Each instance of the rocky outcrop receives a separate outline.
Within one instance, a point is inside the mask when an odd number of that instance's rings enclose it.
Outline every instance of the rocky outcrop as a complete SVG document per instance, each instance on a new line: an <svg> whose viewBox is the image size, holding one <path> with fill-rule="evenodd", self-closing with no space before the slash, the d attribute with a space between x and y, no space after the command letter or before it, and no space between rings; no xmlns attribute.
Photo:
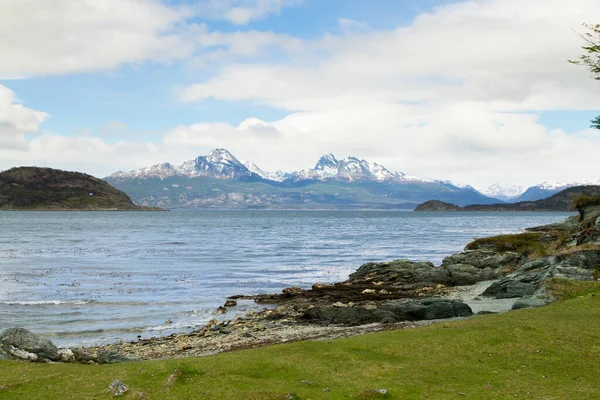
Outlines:
<svg viewBox="0 0 600 400"><path fill-rule="evenodd" d="M440 268L447 270L450 277L450 284L453 286L460 286L469 285L483 281L499 279L513 271L523 262L523 258L520 254L511 252L498 253L493 251L479 250L473 250L454 254L444 259Z"/></svg>
<svg viewBox="0 0 600 400"><path fill-rule="evenodd" d="M492 284L482 295L497 298L514 298L534 295L542 286L545 280L549 278L562 278L576 280L595 280L600 266L600 250L594 250L586 251L585 250L567 254L545 257L526 263L517 269L517 271Z"/></svg>
<svg viewBox="0 0 600 400"><path fill-rule="evenodd" d="M5 354L10 358L17 359L40 362L51 361L59 361L58 348L50 341L32 333L24 328L11 328L4 331L0 334L0 345Z"/></svg>
<svg viewBox="0 0 600 400"><path fill-rule="evenodd" d="M389 303L376 308L359 306L347 307L314 307L307 309L301 319L306 321L333 324L342 324L352 326L374 323L394 323L404 321L412 321L442 319L458 317L465 317L473 315L471 308L467 305L460 301L437 298L427 299L409 299L402 301Z"/></svg>
<svg viewBox="0 0 600 400"><path fill-rule="evenodd" d="M415 288L427 286L434 286L438 284L446 284L450 283L450 277L447 271L442 268L436 268L431 262L414 262L409 260L401 259L388 262L370 263L364 264L354 273L349 275L348 284L373 283L386 283L405 288Z"/></svg>

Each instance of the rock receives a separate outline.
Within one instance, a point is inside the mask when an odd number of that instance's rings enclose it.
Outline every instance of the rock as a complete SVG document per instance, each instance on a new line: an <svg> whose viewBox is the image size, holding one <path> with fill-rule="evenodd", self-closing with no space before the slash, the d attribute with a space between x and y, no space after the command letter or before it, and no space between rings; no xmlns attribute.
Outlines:
<svg viewBox="0 0 600 400"><path fill-rule="evenodd" d="M556 277L577 280L595 280L596 267L600 264L600 250L587 250L567 254L545 257L523 264L517 271L494 283L481 295L485 296L494 297L498 299L524 297L534 295L543 285L544 281L548 278Z"/></svg>
<svg viewBox="0 0 600 400"><path fill-rule="evenodd" d="M224 303L224 307L234 307L238 305L237 301L233 300L226 300L225 305Z"/></svg>
<svg viewBox="0 0 600 400"><path fill-rule="evenodd" d="M82 363L97 362L97 358L80 347L74 347L69 349L73 352L73 354L76 361L80 363Z"/></svg>
<svg viewBox="0 0 600 400"><path fill-rule="evenodd" d="M6 348L7 352L12 358L22 360L35 362L39 360L39 358L37 354L25 351L25 350L20 349L10 345Z"/></svg>
<svg viewBox="0 0 600 400"><path fill-rule="evenodd" d="M459 253L457 253L445 258L442 263L441 267L447 270L450 276L450 283L457 286L470 285L482 281L498 279L515 270L524 261L520 254L511 252L497 253L493 251L481 250L469 250Z"/></svg>
<svg viewBox="0 0 600 400"><path fill-rule="evenodd" d="M59 361L58 349L52 342L37 335L23 328L11 328L4 331L0 334L0 345L6 353L18 358L21 358L15 354L25 355L21 351L34 354L36 355L36 359L31 361L42 361L46 360L55 361Z"/></svg>
<svg viewBox="0 0 600 400"><path fill-rule="evenodd" d="M347 282L351 284L370 282L384 282L395 286L412 287L434 286L439 283L444 284L450 283L450 277L447 270L440 268L436 268L432 263L426 262L415 262L408 260L397 260L389 262L373 263L368 263L361 266L355 273L351 274Z"/></svg>
<svg viewBox="0 0 600 400"><path fill-rule="evenodd" d="M228 309L222 306L219 306L217 310L217 313L222 314L223 314L227 313Z"/></svg>
<svg viewBox="0 0 600 400"><path fill-rule="evenodd" d="M361 292L363 294L375 294L377 293L376 290L372 289L366 289Z"/></svg>
<svg viewBox="0 0 600 400"><path fill-rule="evenodd" d="M111 382L107 389L107 392L109 392L113 393L115 397L121 396L121 395L125 393L129 390L127 386L122 382L120 380L116 380L112 382Z"/></svg>
<svg viewBox="0 0 600 400"><path fill-rule="evenodd" d="M343 324L353 326L377 322L384 323L393 323L403 321L427 320L468 316L473 315L472 311L469 306L460 301L437 298L431 298L427 299L411 299L389 304L383 305L378 308L356 307L351 308L345 307L335 307L319 306L308 309L304 312L302 318L309 321L326 323Z"/></svg>
<svg viewBox="0 0 600 400"><path fill-rule="evenodd" d="M531 296L527 296L522 298L518 300L514 303L512 308L513 310L525 308L531 308L544 306L556 300L552 295L543 288L541 288L535 293Z"/></svg>
<svg viewBox="0 0 600 400"><path fill-rule="evenodd" d="M182 378L183 377L183 373L178 369L176 368L173 373L167 379L167 384L170 385L171 385Z"/></svg>
<svg viewBox="0 0 600 400"><path fill-rule="evenodd" d="M301 288L297 287L290 287L282 290L282 292L283 294L292 296L295 295L302 293L303 291Z"/></svg>
<svg viewBox="0 0 600 400"><path fill-rule="evenodd" d="M317 290L329 288L333 286L334 285L329 284L317 283L312 285L312 290Z"/></svg>
<svg viewBox="0 0 600 400"><path fill-rule="evenodd" d="M100 364L116 364L118 363L134 361L134 359L124 356L114 351L106 350L102 350L97 352L97 362Z"/></svg>
<svg viewBox="0 0 600 400"><path fill-rule="evenodd" d="M336 302L332 304L332 307L337 308L347 308L349 307L348 304L347 304L340 302Z"/></svg>
<svg viewBox="0 0 600 400"><path fill-rule="evenodd" d="M72 362L76 361L75 356L72 350L63 348L58 350L59 360L62 362Z"/></svg>

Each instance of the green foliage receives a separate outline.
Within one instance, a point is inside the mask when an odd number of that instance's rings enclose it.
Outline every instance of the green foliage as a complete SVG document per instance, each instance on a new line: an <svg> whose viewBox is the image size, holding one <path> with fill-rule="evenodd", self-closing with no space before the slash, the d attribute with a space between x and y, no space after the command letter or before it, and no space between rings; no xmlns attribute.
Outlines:
<svg viewBox="0 0 600 400"><path fill-rule="evenodd" d="M508 235L501 235L485 238L477 239L466 246L466 250L484 249L499 252L511 252L532 254L539 255L545 255L547 252L546 245L539 241L543 234L543 233L536 232L534 233L527 233Z"/></svg>
<svg viewBox="0 0 600 400"><path fill-rule="evenodd" d="M584 39L584 44L582 47L586 54L581 55L580 57L574 60L569 60L569 62L573 64L587 67L593 76L593 79L600 80L600 24L593 25L591 24L583 24L589 31L580 35ZM591 128L600 129L600 115L590 122L592 122Z"/></svg>
<svg viewBox="0 0 600 400"><path fill-rule="evenodd" d="M105 390L111 381L119 379L129 386L130 391L119 398L178 399L333 399L356 398L445 399L471 398L476 399L596 399L600 391L598 331L600 332L600 283L571 282L564 291L571 299L540 308L515 311L499 315L485 315L461 321L445 322L421 328L382 332L352 338L323 341L308 341L233 352L204 357L128 363L112 365L39 364L0 361L0 399L39 399L54 400L115 398ZM182 377L169 384L169 377L177 369L181 371ZM381 395L377 389L386 389L387 395Z"/></svg>
<svg viewBox="0 0 600 400"><path fill-rule="evenodd" d="M577 208L582 208L594 205L600 205L600 194L595 194L597 195L583 195L576 197L573 201L573 205Z"/></svg>

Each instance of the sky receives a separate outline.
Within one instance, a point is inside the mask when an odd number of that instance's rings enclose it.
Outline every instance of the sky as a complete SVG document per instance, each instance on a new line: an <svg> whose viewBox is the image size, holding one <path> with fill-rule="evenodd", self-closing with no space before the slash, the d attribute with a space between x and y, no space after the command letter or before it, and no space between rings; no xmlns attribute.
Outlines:
<svg viewBox="0 0 600 400"><path fill-rule="evenodd" d="M582 54L584 23L600 23L600 5L597 0L473 0L467 1L405 0L0 0L0 171L14 166L33 165L80 171L104 177L118 170L130 170L167 161L177 165L218 148L226 148L240 159L252 161L266 171L310 169L322 154L333 153L339 158L355 156L407 174L468 184L481 189L496 183L531 186L545 181L577 182L600 179L600 131L589 128L590 120L600 113L600 84L582 67L567 63Z"/></svg>

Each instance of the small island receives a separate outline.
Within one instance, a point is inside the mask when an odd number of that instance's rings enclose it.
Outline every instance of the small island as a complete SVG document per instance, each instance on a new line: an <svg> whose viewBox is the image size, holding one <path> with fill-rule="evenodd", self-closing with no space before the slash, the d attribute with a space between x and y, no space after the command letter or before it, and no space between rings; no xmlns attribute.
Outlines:
<svg viewBox="0 0 600 400"><path fill-rule="evenodd" d="M72 172L49 168L31 167L15 167L0 173L0 210L65 211L73 210L90 211L159 211L161 208L139 206L133 203L129 196L102 180L87 174L76 172Z"/></svg>

